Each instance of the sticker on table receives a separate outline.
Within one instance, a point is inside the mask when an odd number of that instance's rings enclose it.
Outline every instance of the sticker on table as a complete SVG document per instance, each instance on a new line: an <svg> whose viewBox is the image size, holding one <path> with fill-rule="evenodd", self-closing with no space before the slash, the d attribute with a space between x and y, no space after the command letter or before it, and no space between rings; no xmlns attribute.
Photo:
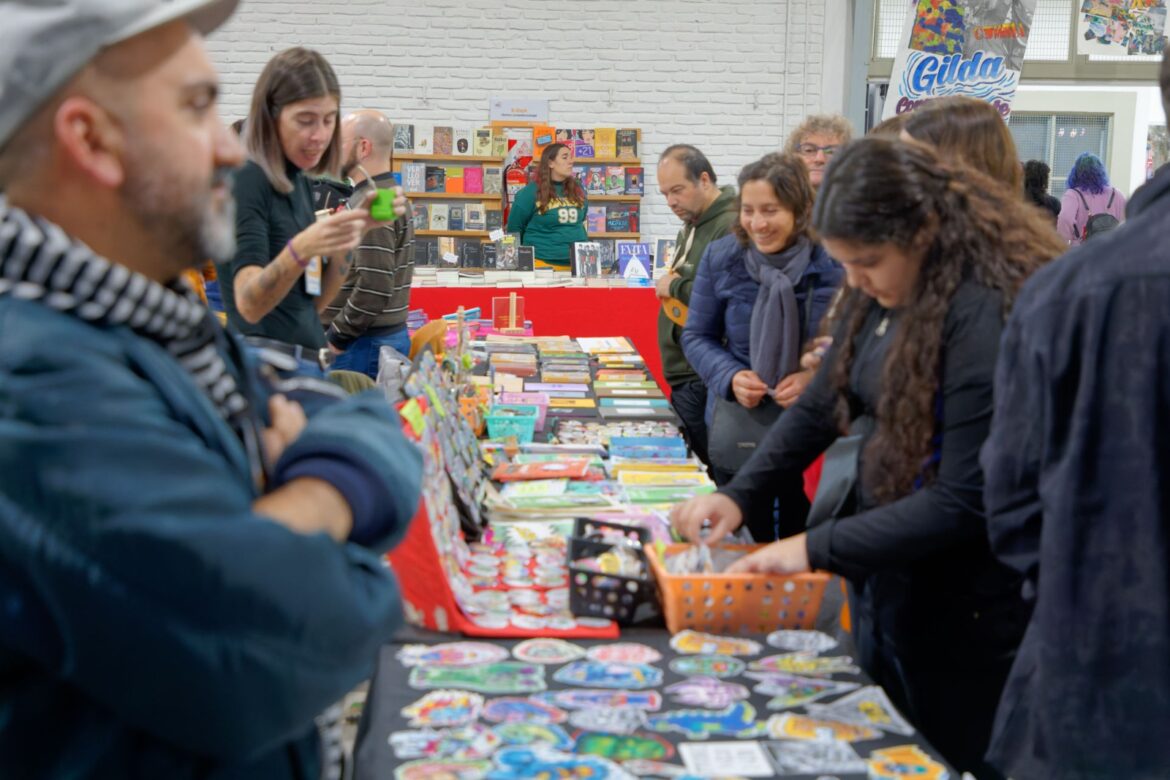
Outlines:
<svg viewBox="0 0 1170 780"><path fill-rule="evenodd" d="M674 658L669 663L669 668L674 672L682 676L705 676L721 678L737 676L745 670L746 666L745 662L737 658L723 655L694 655Z"/></svg>
<svg viewBox="0 0 1170 780"><path fill-rule="evenodd" d="M733 736L741 739L755 737L762 733L762 726L756 722L756 709L748 702L738 702L718 711L698 709L672 711L647 717L647 727L653 731L664 732L678 732L694 739L705 739L711 736Z"/></svg>
<svg viewBox="0 0 1170 780"><path fill-rule="evenodd" d="M523 723L512 722L500 724L494 727L493 731L502 744L509 746L543 746L559 750L572 750L574 744L573 740L564 729L559 726L551 724Z"/></svg>
<svg viewBox="0 0 1170 780"><path fill-rule="evenodd" d="M594 646L587 651L587 657L591 660L603 663L653 664L661 660L662 656L660 652L652 647L640 643L621 642Z"/></svg>
<svg viewBox="0 0 1170 780"><path fill-rule="evenodd" d="M875 780L945 780L950 776L945 767L933 759L916 745L904 745L873 751L867 761L869 777Z"/></svg>
<svg viewBox="0 0 1170 780"><path fill-rule="evenodd" d="M749 698L750 692L746 687L737 683L727 682L714 677L696 676L666 687L664 693L673 697L675 703L693 707L700 707L708 709L723 709L738 701Z"/></svg>
<svg viewBox="0 0 1170 780"><path fill-rule="evenodd" d="M441 777L447 780L481 780L492 768L491 762L484 760L440 760L424 759L406 763L396 767L394 775L395 780L426 780Z"/></svg>
<svg viewBox="0 0 1170 780"><path fill-rule="evenodd" d="M391 733L388 741L398 759L441 758L460 760L475 760L489 757L501 745L501 738L482 724L472 724L462 727L438 730L426 729Z"/></svg>
<svg viewBox="0 0 1170 780"><path fill-rule="evenodd" d="M774 697L768 702L768 709L785 709L802 705L827 696L851 691L859 687L859 683L801 676L783 672L747 672L746 677L759 681L753 688L754 692L761 695Z"/></svg>
<svg viewBox="0 0 1170 780"><path fill-rule="evenodd" d="M533 778L589 778L593 780L635 780L634 776L612 761L598 756L573 754L542 748L513 747L500 749L493 757L495 767L490 773L491 780L529 780Z"/></svg>
<svg viewBox="0 0 1170 780"><path fill-rule="evenodd" d="M633 689L654 688L662 683L662 670L645 664L603 663L592 661L580 660L570 663L555 672L554 680L565 685L580 685L603 688L629 688Z"/></svg>
<svg viewBox="0 0 1170 780"><path fill-rule="evenodd" d="M575 753L585 755L593 755L617 761L622 761L639 759L654 760L668 759L674 755L674 746L662 736L647 734L620 735L608 733L583 732L575 735Z"/></svg>
<svg viewBox="0 0 1170 780"><path fill-rule="evenodd" d="M867 769L866 764L849 743L838 740L783 740L772 742L766 742L766 746L781 774L864 774Z"/></svg>
<svg viewBox="0 0 1170 780"><path fill-rule="evenodd" d="M679 745L679 754L690 773L702 777L774 777L774 770L762 746L757 742L722 741L706 743L683 743Z"/></svg>
<svg viewBox="0 0 1170 780"><path fill-rule="evenodd" d="M749 670L760 672L783 672L818 676L842 673L847 674L858 674L861 670L852 663L852 658L847 656L820 656L805 652L798 652L769 656L750 663Z"/></svg>
<svg viewBox="0 0 1170 780"><path fill-rule="evenodd" d="M768 635L766 639L767 644L776 648L792 652L802 652L821 653L835 648L838 644L837 640L825 633L813 630L777 630Z"/></svg>
<svg viewBox="0 0 1170 780"><path fill-rule="evenodd" d="M534 700L568 710L578 710L594 708L607 708L626 707L649 711L656 711L660 709L662 701L661 694L656 691L604 690L569 688L538 694L530 697Z"/></svg>
<svg viewBox="0 0 1170 780"><path fill-rule="evenodd" d="M810 716L866 726L872 726L884 731L908 736L914 733L914 728L899 714L882 689L876 686L867 686L831 703L810 705L807 709Z"/></svg>
<svg viewBox="0 0 1170 780"><path fill-rule="evenodd" d="M403 646L397 654L397 659L405 666L410 667L429 666L468 666L501 661L508 658L508 651L501 646L480 642L453 642L436 645L412 644Z"/></svg>
<svg viewBox="0 0 1170 780"><path fill-rule="evenodd" d="M567 714L564 710L546 703L530 699L506 697L489 700L483 708L481 717L490 722L503 723L524 722L538 724L557 724L565 722Z"/></svg>
<svg viewBox="0 0 1170 780"><path fill-rule="evenodd" d="M763 646L752 640L733 637L721 636L688 630L684 630L672 636L670 642L671 646L676 652L685 654L724 655L757 655L763 650Z"/></svg>
<svg viewBox="0 0 1170 780"><path fill-rule="evenodd" d="M415 667L411 672L409 684L416 689L437 688L462 688L492 694L532 693L545 690L546 686L543 666L510 661L463 667Z"/></svg>
<svg viewBox="0 0 1170 780"><path fill-rule="evenodd" d="M535 663L553 665L558 665L582 658L585 654L585 649L559 638L536 638L523 641L513 647L512 653L518 660L529 663Z"/></svg>
<svg viewBox="0 0 1170 780"><path fill-rule="evenodd" d="M636 759L622 762L623 768L639 777L648 776L667 778L679 778L693 776L685 767L658 761Z"/></svg>
<svg viewBox="0 0 1170 780"><path fill-rule="evenodd" d="M569 717L570 725L582 731L602 732L616 734L629 734L645 726L645 715L643 710L630 707L601 707L603 708L583 709L572 712Z"/></svg>
<svg viewBox="0 0 1170 780"><path fill-rule="evenodd" d="M768 733L773 737L780 739L795 739L814 740L830 738L850 742L861 741L878 738L882 734L873 728L835 721L818 719L791 713L770 716L766 724Z"/></svg>
<svg viewBox="0 0 1170 780"><path fill-rule="evenodd" d="M421 698L401 710L402 716L410 719L409 725L413 728L429 727L444 728L464 725L475 721L483 708L484 699L481 695L465 691L455 690L438 690L429 692Z"/></svg>

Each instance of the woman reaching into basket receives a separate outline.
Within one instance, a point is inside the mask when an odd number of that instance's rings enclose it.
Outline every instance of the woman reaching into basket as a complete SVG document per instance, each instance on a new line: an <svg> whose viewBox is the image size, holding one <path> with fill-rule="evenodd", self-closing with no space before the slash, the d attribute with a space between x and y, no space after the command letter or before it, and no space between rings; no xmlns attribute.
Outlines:
<svg viewBox="0 0 1170 780"><path fill-rule="evenodd" d="M708 540L721 538L755 514L770 511L768 486L780 475L802 471L844 431L860 436L859 475L850 501L819 526L769 545L736 563L734 571L793 573L823 568L848 579L859 661L896 704L953 764L982 778L1000 777L983 759L997 702L1031 609L1020 596L1020 578L996 561L989 548L981 497L983 478L978 455L991 423L993 374L1001 329L1018 289L1032 272L1065 249L1042 215L1011 190L968 167L946 162L924 144L869 137L841 151L829 167L814 209L814 226L828 252L844 265L849 289L842 303L833 345L809 388L769 431L750 460L721 491L677 506L671 521L683 536L697 541L704 519L713 524Z"/></svg>

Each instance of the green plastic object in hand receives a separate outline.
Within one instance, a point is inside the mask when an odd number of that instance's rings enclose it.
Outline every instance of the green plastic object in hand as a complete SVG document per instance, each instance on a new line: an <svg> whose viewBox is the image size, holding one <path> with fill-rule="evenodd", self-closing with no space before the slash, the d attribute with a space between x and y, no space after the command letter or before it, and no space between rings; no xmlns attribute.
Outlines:
<svg viewBox="0 0 1170 780"><path fill-rule="evenodd" d="M379 188L370 205L370 215L372 219L384 222L396 220L396 214L394 208L395 191L391 189L385 189Z"/></svg>

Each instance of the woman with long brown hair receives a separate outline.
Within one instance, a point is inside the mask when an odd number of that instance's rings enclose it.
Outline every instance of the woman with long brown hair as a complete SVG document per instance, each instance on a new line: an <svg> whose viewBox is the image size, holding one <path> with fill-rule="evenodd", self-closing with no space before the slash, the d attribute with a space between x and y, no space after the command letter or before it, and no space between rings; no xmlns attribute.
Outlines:
<svg viewBox="0 0 1170 780"><path fill-rule="evenodd" d="M925 144L868 137L843 150L830 165L815 206L813 224L827 251L845 266L848 288L826 363L797 403L784 414L729 485L677 507L672 522L683 535L698 540L704 519L714 522L708 539L720 538L752 516L771 510L769 487L780 474L799 473L846 431L861 436L858 479L847 506L807 531L772 544L736 563L733 570L789 573L823 568L849 580L857 649L863 666L948 760L982 778L999 776L982 761L998 698L1028 618L1018 576L996 561L989 550L978 455L990 425L994 368L1003 322L1021 285L1032 272L1065 249L1043 217L1019 195L967 166L947 162Z"/></svg>
<svg viewBox="0 0 1170 780"><path fill-rule="evenodd" d="M905 137L925 143L935 148L943 157L964 162L1017 192L1022 192L1023 174L1014 140L1000 113L987 102L964 96L948 96L931 101L907 115L901 129Z"/></svg>
<svg viewBox="0 0 1170 780"><path fill-rule="evenodd" d="M544 149L537 168L536 181L528 184L516 194L508 217L507 232L520 234L522 244L533 246L537 267L551 267L567 271L571 266L573 242L587 242L586 222L587 198L573 172L573 154L570 145L555 142Z"/></svg>

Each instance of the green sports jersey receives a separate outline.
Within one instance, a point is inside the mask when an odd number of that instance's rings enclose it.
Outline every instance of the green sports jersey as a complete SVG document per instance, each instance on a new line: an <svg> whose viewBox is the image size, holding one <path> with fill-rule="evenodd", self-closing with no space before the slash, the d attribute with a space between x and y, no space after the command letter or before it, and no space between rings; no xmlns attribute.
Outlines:
<svg viewBox="0 0 1170 780"><path fill-rule="evenodd" d="M573 242L587 241L586 220L587 202L574 203L564 198L564 183L553 183L556 195L543 214L538 211L536 202L537 185L531 182L516 194L508 218L507 231L520 234L522 244L533 246L535 258L553 264L568 267L571 263Z"/></svg>

